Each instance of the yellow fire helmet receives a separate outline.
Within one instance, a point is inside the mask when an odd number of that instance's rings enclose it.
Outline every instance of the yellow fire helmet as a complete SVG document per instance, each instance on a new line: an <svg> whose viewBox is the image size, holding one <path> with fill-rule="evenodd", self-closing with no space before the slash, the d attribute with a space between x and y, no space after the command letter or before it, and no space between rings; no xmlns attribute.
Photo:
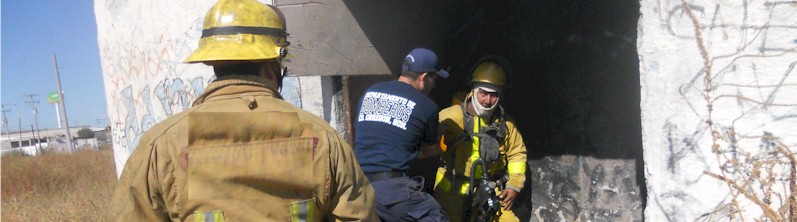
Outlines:
<svg viewBox="0 0 797 222"><path fill-rule="evenodd" d="M255 0L220 0L206 14L199 46L184 62L188 63L220 61L263 60L281 58L287 56L287 47L290 43L288 41L284 16L276 7L261 3Z"/></svg>
<svg viewBox="0 0 797 222"><path fill-rule="evenodd" d="M471 78L469 83L473 84L478 82L491 84L499 87L504 88L511 71L508 61L503 58L499 56L491 55L483 57L478 61L473 69Z"/></svg>

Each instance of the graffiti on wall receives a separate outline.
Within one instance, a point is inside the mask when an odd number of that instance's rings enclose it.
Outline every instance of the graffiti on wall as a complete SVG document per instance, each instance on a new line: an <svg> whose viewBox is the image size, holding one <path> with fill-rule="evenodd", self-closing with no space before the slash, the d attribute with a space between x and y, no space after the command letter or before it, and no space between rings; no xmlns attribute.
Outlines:
<svg viewBox="0 0 797 222"><path fill-rule="evenodd" d="M143 1L115 0L95 0L95 13L97 17L98 38L110 123L112 128L113 144L118 176L130 154L135 150L143 134L159 122L174 114L189 108L193 102L215 78L210 67L200 64L187 64L183 62L197 46L203 26L205 13L218 1L213 0ZM268 5L273 2L260 0Z"/></svg>
<svg viewBox="0 0 797 222"><path fill-rule="evenodd" d="M740 5L721 3L715 3L711 5L703 5L695 3L689 3L688 5L693 14L698 15L704 36L718 36L725 40L730 39L732 35L739 38L729 41L724 41L723 44L731 44L740 51L753 46L759 53L772 52L793 52L794 46L797 42L797 37L784 39L773 33L787 33L797 29L797 25L792 22L795 18L789 12L794 10L795 1L756 2L749 0L739 1ZM695 36L694 27L681 1L670 1L666 7L664 2L659 2L658 8L670 8L667 12L661 14L660 20L664 23L670 35L685 40L693 40ZM778 16L785 16L785 19Z"/></svg>
<svg viewBox="0 0 797 222"><path fill-rule="evenodd" d="M185 36L172 36L162 35L159 41L139 44L122 43L122 40L107 40L101 49L106 86L110 105L109 114L112 125L115 149L131 152L135 149L142 134L158 122L175 113L189 108L193 100L201 94L207 84L213 79L211 74L198 72L192 76L189 70L190 65L182 63L182 59L190 53L192 42L186 33Z"/></svg>
<svg viewBox="0 0 797 222"><path fill-rule="evenodd" d="M669 120L663 126L669 146L666 169L672 175L666 176L677 184L652 193L654 202L670 221L681 219L688 215L699 215L699 221L712 221L718 218L740 219L744 220L746 211L743 206L760 208L762 215L754 216L756 220L787 221L788 217L783 207L796 202L788 183L795 180L792 173L796 149L787 133L797 120L797 101L793 95L797 90L797 72L795 68L797 57L797 26L793 23L797 18L794 12L797 2L793 1L761 2L745 0L720 2L711 4L688 3L681 1L658 2L657 9L667 11L658 15L668 34L676 38L691 42L701 58L701 64L696 66L687 82L680 85L678 89L682 100L700 120L688 126L675 124ZM703 180L717 181L728 193L727 198L716 203L716 207L708 212L685 212L691 210L680 205L695 202L699 199L682 190ZM753 203L748 206L740 203Z"/></svg>
<svg viewBox="0 0 797 222"><path fill-rule="evenodd" d="M114 141L122 143L120 145L130 152L134 150L139 141L140 136L152 126L162 119L155 120L155 115L166 117L170 116L176 112L189 108L194 98L201 94L204 89L205 84L202 77L197 77L187 84L181 79L165 79L158 82L155 89L151 90L149 86L146 86L134 95L132 85L121 89L121 101L113 100L117 107L124 108L117 113L126 113L121 119L113 119L114 127ZM135 108L139 105L145 107L144 112L137 114ZM157 104L153 104L152 99L156 99ZM138 99L142 103L135 103ZM158 107L157 111L154 107Z"/></svg>

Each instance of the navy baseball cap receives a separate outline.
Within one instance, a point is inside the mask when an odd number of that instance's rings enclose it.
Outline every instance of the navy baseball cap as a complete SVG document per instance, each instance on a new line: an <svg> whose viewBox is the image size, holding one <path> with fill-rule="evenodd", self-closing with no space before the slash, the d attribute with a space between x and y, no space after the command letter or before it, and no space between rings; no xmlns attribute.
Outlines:
<svg viewBox="0 0 797 222"><path fill-rule="evenodd" d="M439 68L438 58L436 54L432 51L428 49L424 48L416 48L411 51L405 58L402 67L402 71L410 71L420 73L437 73L435 74L442 78L446 78L450 75L446 70Z"/></svg>

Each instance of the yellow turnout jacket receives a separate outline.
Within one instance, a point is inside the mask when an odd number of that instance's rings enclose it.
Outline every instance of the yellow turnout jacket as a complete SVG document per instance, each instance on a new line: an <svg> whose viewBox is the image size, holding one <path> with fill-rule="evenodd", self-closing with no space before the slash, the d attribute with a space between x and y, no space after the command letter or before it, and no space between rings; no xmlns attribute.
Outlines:
<svg viewBox="0 0 797 222"><path fill-rule="evenodd" d="M474 129L468 132L478 132L478 128L500 121L500 118L494 118L493 122L487 122L483 119L476 117L466 117L461 104L457 104L442 110L439 114L440 127L443 132L441 143L446 145L441 158L446 165L438 169L435 182L434 195L452 221L464 221L461 217L462 211L471 173L471 165L479 156L479 138L472 136L466 136L471 138L464 139L465 118L473 118ZM488 176L493 179L508 175L509 180L505 182L505 189L511 189L519 192L524 187L527 156L527 152L521 135L518 131L513 119L506 117L506 134L499 148L500 158L491 164L487 164ZM500 216L494 221L519 221L512 212L501 209ZM481 168L479 165L475 174L477 179L481 178Z"/></svg>

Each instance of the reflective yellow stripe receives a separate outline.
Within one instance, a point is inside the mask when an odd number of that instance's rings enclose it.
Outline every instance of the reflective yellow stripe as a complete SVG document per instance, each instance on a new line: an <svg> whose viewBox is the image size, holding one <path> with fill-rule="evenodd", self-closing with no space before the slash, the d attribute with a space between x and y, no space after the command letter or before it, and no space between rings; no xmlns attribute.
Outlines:
<svg viewBox="0 0 797 222"><path fill-rule="evenodd" d="M452 186L450 181L449 181L447 177L443 176L440 180L435 191L448 192L450 191ZM462 182L462 184L459 190L459 194L466 195L468 191L469 182Z"/></svg>
<svg viewBox="0 0 797 222"><path fill-rule="evenodd" d="M463 183L460 189L460 194L466 195L468 192L468 190L469 182L463 182Z"/></svg>
<svg viewBox="0 0 797 222"><path fill-rule="evenodd" d="M297 202L291 203L290 208L291 221L298 222L308 222L313 221L315 212L316 211L315 206L315 198Z"/></svg>
<svg viewBox="0 0 797 222"><path fill-rule="evenodd" d="M222 212L220 211L218 211L213 213L214 221L217 222L224 222L225 220Z"/></svg>
<svg viewBox="0 0 797 222"><path fill-rule="evenodd" d="M290 213L291 217L291 221L303 221L303 219L299 212L301 211L300 207L297 205L291 204Z"/></svg>
<svg viewBox="0 0 797 222"><path fill-rule="evenodd" d="M214 211L194 211L194 221L197 222L225 222L223 212L224 211L218 210Z"/></svg>
<svg viewBox="0 0 797 222"><path fill-rule="evenodd" d="M512 162L508 163L508 173L511 174L525 174L526 170L526 163L524 162Z"/></svg>
<svg viewBox="0 0 797 222"><path fill-rule="evenodd" d="M470 160L471 163L480 157L479 154L479 148L480 146L479 137L475 135L473 137L473 143L471 155ZM479 128L484 125L486 125L486 124L483 119L477 116L474 117L473 132L474 134L479 133ZM481 178L481 176L482 172L481 167L477 167L475 171L472 175L475 175L475 178Z"/></svg>
<svg viewBox="0 0 797 222"><path fill-rule="evenodd" d="M435 182L435 190L439 190L442 192L447 192L449 191L451 186L450 183L445 177L444 171L438 171L436 175Z"/></svg>
<svg viewBox="0 0 797 222"><path fill-rule="evenodd" d="M479 132L479 128L482 122L481 118L477 116L474 117L473 131L474 135L472 136L473 138L472 149L471 156L471 160L475 160L475 159L479 158L479 147L480 142L479 137L475 135L475 134Z"/></svg>

